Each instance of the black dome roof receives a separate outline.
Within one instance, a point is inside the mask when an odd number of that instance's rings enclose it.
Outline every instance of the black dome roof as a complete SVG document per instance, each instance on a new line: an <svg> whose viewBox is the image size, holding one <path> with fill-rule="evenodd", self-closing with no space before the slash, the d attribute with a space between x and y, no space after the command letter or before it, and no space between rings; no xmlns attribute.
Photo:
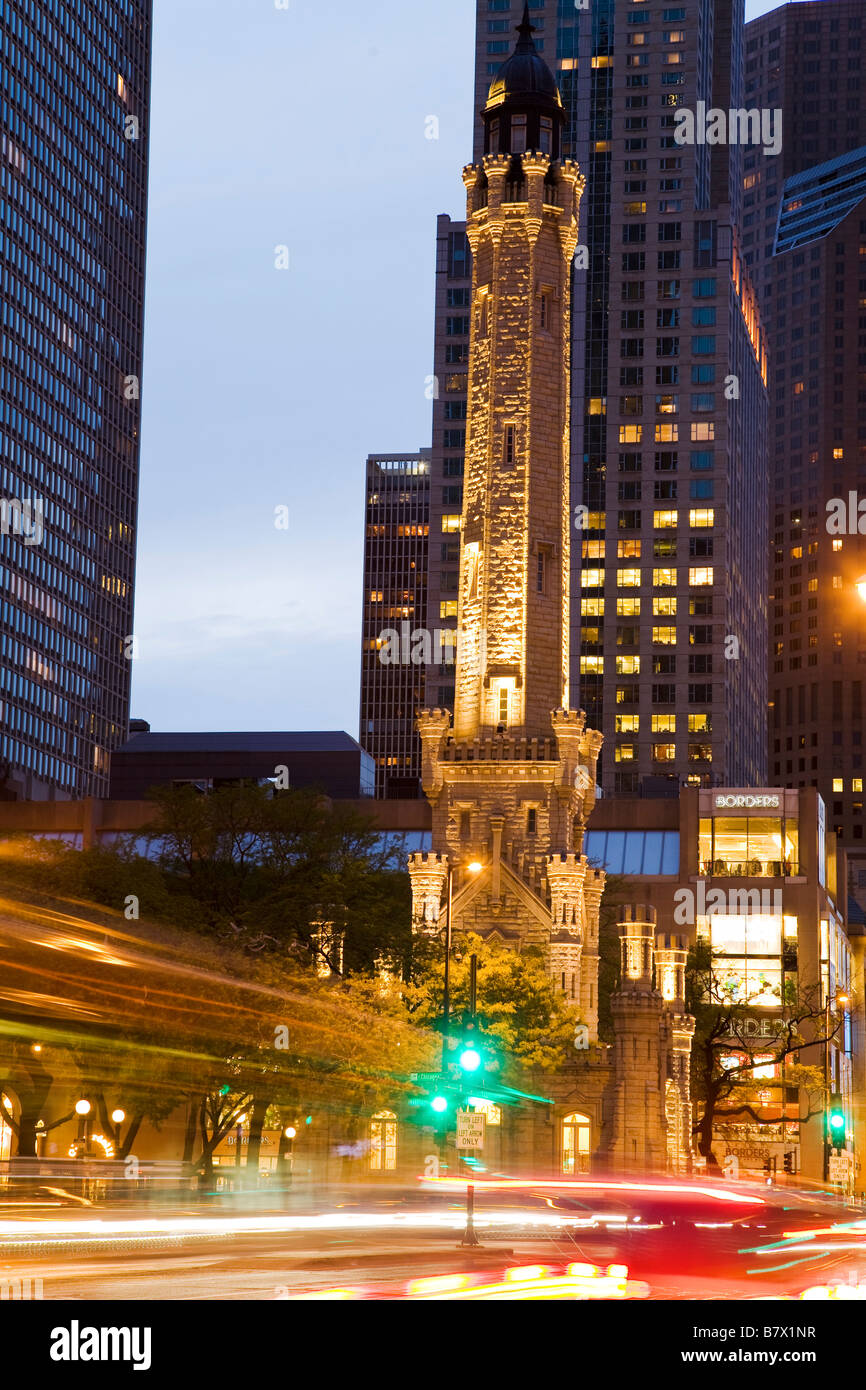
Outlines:
<svg viewBox="0 0 866 1390"><path fill-rule="evenodd" d="M530 21L527 3L524 10L523 18L518 28L519 39L514 51L501 66L489 88L487 105L500 105L515 98L531 97L552 102L560 108L562 104L554 74L537 50L533 39L534 27Z"/></svg>

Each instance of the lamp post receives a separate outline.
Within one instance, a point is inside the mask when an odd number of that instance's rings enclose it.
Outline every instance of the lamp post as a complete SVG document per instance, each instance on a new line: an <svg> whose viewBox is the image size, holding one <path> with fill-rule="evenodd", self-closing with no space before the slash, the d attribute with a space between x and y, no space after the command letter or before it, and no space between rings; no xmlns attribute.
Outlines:
<svg viewBox="0 0 866 1390"><path fill-rule="evenodd" d="M79 1116L77 1142L81 1146L78 1153L79 1158L85 1157L89 1142L89 1117L91 1113L91 1103L85 1099L80 1099L75 1106L75 1113Z"/></svg>

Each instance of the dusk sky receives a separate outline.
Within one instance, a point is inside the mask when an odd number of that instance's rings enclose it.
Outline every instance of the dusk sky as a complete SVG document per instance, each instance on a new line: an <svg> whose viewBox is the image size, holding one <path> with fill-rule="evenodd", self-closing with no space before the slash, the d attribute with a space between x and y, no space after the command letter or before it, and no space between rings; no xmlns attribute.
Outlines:
<svg viewBox="0 0 866 1390"><path fill-rule="evenodd" d="M423 393L432 358L435 223L438 212L463 215L461 170L471 156L474 0L440 0L434 5L378 0L370 5L292 0L284 11L271 0L155 0L147 295L136 617L140 654L134 669L132 714L160 730L345 729L357 737L365 457L370 452L414 451L430 443L430 403ZM439 140L424 138L427 116L439 118ZM275 508L288 507L288 530L275 527ZM274 268L280 246L288 249L289 269ZM746 8L750 18L773 7L759 0Z"/></svg>

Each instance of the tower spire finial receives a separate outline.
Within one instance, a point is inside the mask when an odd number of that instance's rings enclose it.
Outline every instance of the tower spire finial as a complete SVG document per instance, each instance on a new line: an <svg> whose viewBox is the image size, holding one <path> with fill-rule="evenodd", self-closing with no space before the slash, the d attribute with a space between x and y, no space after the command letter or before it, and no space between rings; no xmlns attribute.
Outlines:
<svg viewBox="0 0 866 1390"><path fill-rule="evenodd" d="M520 37L515 51L518 52L531 50L534 51L534 43L532 36L535 31L535 27L532 23L530 16L528 0L525 0L523 16L521 22L517 27L517 31Z"/></svg>

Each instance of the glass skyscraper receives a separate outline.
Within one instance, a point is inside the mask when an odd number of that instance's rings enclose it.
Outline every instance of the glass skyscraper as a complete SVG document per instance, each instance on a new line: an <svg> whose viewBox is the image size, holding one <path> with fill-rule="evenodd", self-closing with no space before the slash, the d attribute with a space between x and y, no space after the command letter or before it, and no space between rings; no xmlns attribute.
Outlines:
<svg viewBox="0 0 866 1390"><path fill-rule="evenodd" d="M109 753L127 734L131 662L144 290L152 0L0 0L0 99L2 106L0 165L0 665L0 798L58 799L107 794Z"/></svg>

